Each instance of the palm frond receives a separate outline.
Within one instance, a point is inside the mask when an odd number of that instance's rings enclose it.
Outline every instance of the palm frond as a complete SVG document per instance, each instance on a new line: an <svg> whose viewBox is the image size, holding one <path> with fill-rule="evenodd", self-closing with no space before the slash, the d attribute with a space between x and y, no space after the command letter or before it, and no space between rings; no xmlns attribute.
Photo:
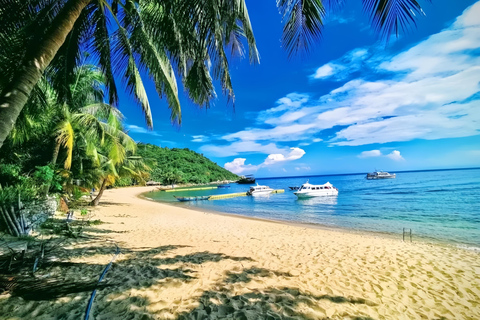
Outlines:
<svg viewBox="0 0 480 320"><path fill-rule="evenodd" d="M116 85L114 78L113 68L111 54L111 48L109 34L109 17L106 13L104 3L100 0L98 7L93 13L91 17L95 24L93 35L93 40L90 47L93 50L94 54L98 56L99 62L101 69L105 75L105 85L108 91L109 100L109 104L114 105L118 105L118 95ZM117 1L113 1L113 5L118 5ZM117 10L112 9L115 15Z"/></svg>
<svg viewBox="0 0 480 320"><path fill-rule="evenodd" d="M66 148L67 153L67 157L64 164L64 168L68 170L71 168L72 161L72 157L74 141L74 131L71 122L67 120L65 120L58 126L56 134L56 141Z"/></svg>
<svg viewBox="0 0 480 320"><path fill-rule="evenodd" d="M401 30L406 31L410 25L416 25L415 18L417 14L424 15L422 8L417 0L363 0L364 10L369 14L372 21L373 28L378 32L387 38L393 33L398 36Z"/></svg>
<svg viewBox="0 0 480 320"><path fill-rule="evenodd" d="M277 0L277 4L285 22L283 32L282 43L290 57L301 52L308 52L312 45L321 38L323 23L326 12L321 0Z"/></svg>

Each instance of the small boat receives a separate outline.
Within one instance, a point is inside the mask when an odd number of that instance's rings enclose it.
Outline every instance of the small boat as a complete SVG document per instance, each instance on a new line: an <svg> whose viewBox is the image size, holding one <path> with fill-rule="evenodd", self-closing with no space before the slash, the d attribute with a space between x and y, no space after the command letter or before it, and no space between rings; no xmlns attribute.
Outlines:
<svg viewBox="0 0 480 320"><path fill-rule="evenodd" d="M188 201L192 201L207 200L211 197L209 196L205 196L187 197L182 197L174 196L177 200L183 202Z"/></svg>
<svg viewBox="0 0 480 320"><path fill-rule="evenodd" d="M313 185L311 184L307 181L306 183L302 185L298 191L293 193L300 199L301 198L307 198L321 196L333 196L338 195L338 189L328 182L322 185Z"/></svg>
<svg viewBox="0 0 480 320"><path fill-rule="evenodd" d="M252 186L247 193L249 195L255 196L258 195L266 195L271 193L275 190L267 186L258 185L258 183L256 186Z"/></svg>
<svg viewBox="0 0 480 320"><path fill-rule="evenodd" d="M254 176L252 175L245 175L247 176L242 176L240 180L237 181L238 184L252 184L256 182L256 180Z"/></svg>
<svg viewBox="0 0 480 320"><path fill-rule="evenodd" d="M300 187L296 186L292 186L294 187L289 187L290 190L295 191L300 189Z"/></svg>
<svg viewBox="0 0 480 320"><path fill-rule="evenodd" d="M230 188L230 186L228 185L221 185L217 186L217 188Z"/></svg>
<svg viewBox="0 0 480 320"><path fill-rule="evenodd" d="M387 172L381 171L374 171L376 172L368 173L367 174L366 179L368 180L387 179L391 179L396 178L396 174L391 174Z"/></svg>

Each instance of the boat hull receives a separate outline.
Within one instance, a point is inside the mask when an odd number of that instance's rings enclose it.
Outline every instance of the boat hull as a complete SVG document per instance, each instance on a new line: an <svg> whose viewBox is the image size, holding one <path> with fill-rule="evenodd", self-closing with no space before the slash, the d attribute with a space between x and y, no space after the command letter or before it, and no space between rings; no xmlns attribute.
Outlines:
<svg viewBox="0 0 480 320"><path fill-rule="evenodd" d="M248 193L252 196L258 196L267 195L271 194L274 190L272 189L270 190L265 190L250 192Z"/></svg>
<svg viewBox="0 0 480 320"><path fill-rule="evenodd" d="M395 175L391 175L389 176L367 176L367 180L372 180L389 179L393 179L397 177Z"/></svg>
<svg viewBox="0 0 480 320"><path fill-rule="evenodd" d="M303 199L315 197L331 196L335 196L338 195L338 190L332 189L334 190L317 190L313 192L312 191L306 192L294 192L294 193L299 199Z"/></svg>

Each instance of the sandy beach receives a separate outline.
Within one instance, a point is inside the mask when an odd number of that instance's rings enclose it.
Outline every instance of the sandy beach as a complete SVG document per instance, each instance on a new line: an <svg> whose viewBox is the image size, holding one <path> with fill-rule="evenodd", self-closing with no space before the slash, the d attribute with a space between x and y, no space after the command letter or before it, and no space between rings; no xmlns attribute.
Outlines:
<svg viewBox="0 0 480 320"><path fill-rule="evenodd" d="M189 210L141 199L138 195L154 188L151 187L106 190L100 206L94 211L94 219L99 219L106 223L88 229L86 238L79 239L66 246L53 265L37 272L37 279L50 282L50 296L34 289L27 292L0 296L0 319L83 319L93 285L114 255L117 244L121 251L108 272L96 296L90 319L387 319L480 319L480 253L453 247L420 242L411 243L374 234L364 234L314 228Z"/></svg>

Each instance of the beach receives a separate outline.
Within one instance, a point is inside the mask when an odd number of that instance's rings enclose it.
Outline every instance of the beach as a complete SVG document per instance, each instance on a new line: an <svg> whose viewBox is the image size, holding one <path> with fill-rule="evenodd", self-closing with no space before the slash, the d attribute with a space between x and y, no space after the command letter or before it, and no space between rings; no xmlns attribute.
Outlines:
<svg viewBox="0 0 480 320"><path fill-rule="evenodd" d="M49 268L36 272L41 282L54 277L58 282L51 282L51 298L42 298L40 294L0 295L0 319L78 319L83 317L92 291L92 281L96 281L119 247L120 251L101 284L91 311L90 319L383 319L480 319L480 255L478 251L471 251L452 246L422 242L403 242L401 238L371 233L361 233L268 221L190 210L143 199L138 195L155 189L153 186L107 190L92 218L99 219L105 223L86 230L86 237L69 243Z"/></svg>

